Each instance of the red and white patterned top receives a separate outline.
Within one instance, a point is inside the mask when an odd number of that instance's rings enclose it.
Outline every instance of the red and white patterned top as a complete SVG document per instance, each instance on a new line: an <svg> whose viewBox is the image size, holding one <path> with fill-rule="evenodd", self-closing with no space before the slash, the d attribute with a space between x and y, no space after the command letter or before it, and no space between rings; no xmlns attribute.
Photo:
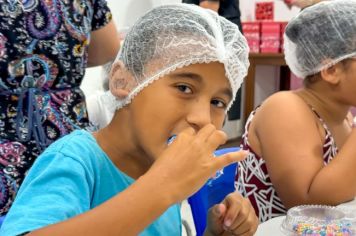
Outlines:
<svg viewBox="0 0 356 236"><path fill-rule="evenodd" d="M250 146L248 140L248 129L256 112L257 108L250 115L245 126L245 132L242 137L241 149L250 151L247 158L239 163L239 169L235 184L239 192L246 197L248 197L255 210L260 222L263 222L278 216L285 215L287 210L281 201L270 179L264 159L257 155ZM312 107L311 108L322 124L325 130L325 140L323 148L323 155L324 165L328 164L336 155L338 151L334 140L328 128L325 123Z"/></svg>

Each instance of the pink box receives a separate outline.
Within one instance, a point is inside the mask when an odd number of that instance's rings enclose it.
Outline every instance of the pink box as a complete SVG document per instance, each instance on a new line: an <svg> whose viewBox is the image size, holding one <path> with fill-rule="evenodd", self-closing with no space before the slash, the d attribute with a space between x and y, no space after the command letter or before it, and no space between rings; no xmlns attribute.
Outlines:
<svg viewBox="0 0 356 236"><path fill-rule="evenodd" d="M261 33L263 34L267 33L280 34L281 32L281 23L279 22L261 22Z"/></svg>
<svg viewBox="0 0 356 236"><path fill-rule="evenodd" d="M266 50L269 52L275 52L274 46L270 46L272 45L276 45L278 41L278 51L280 50L281 30L281 24L278 22L261 22L261 52L265 52Z"/></svg>
<svg viewBox="0 0 356 236"><path fill-rule="evenodd" d="M259 53L260 51L260 40L246 40L248 41L248 45L250 49L250 53Z"/></svg>
<svg viewBox="0 0 356 236"><path fill-rule="evenodd" d="M242 23L243 31L244 35L248 42L249 48L250 48L250 52L255 53L259 53L260 49L260 22L244 22Z"/></svg>
<svg viewBox="0 0 356 236"><path fill-rule="evenodd" d="M258 32L244 32L244 35L246 39L256 40L260 40L260 33Z"/></svg>
<svg viewBox="0 0 356 236"><path fill-rule="evenodd" d="M263 40L261 41L260 50L263 53L279 53L280 51L280 40L278 39L272 40L274 39L266 39L268 40Z"/></svg>
<svg viewBox="0 0 356 236"><path fill-rule="evenodd" d="M244 34L246 32L260 32L260 22L242 22L242 26Z"/></svg>

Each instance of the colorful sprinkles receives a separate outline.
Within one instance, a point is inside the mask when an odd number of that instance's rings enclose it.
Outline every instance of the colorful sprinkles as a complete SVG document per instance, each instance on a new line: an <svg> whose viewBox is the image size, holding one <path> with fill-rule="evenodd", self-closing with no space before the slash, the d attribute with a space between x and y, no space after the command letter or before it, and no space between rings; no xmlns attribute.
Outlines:
<svg viewBox="0 0 356 236"><path fill-rule="evenodd" d="M351 223L348 222L344 223L333 223L320 225L316 225L314 224L301 222L293 226L293 231L297 233L297 235L306 236L351 236L352 234Z"/></svg>

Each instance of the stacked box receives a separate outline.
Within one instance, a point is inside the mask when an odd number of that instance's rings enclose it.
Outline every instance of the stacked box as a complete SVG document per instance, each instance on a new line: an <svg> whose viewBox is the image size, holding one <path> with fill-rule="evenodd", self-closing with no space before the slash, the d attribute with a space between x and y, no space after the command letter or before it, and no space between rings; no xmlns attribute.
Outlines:
<svg viewBox="0 0 356 236"><path fill-rule="evenodd" d="M281 42L281 24L278 22L261 22L261 40L260 51L263 53L278 53L280 52Z"/></svg>
<svg viewBox="0 0 356 236"><path fill-rule="evenodd" d="M244 36L246 37L250 50L251 53L259 53L260 51L260 23L258 22L243 22L242 24Z"/></svg>
<svg viewBox="0 0 356 236"><path fill-rule="evenodd" d="M243 22L242 24L244 36L246 37L251 53L276 53L283 52L283 35L288 22L282 22L264 21L260 22L256 21L257 22Z"/></svg>

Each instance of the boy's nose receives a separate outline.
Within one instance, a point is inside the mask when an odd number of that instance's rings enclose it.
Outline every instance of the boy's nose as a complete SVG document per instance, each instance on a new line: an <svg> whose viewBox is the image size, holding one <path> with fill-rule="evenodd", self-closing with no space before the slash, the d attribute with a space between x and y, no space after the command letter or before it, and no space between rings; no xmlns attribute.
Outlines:
<svg viewBox="0 0 356 236"><path fill-rule="evenodd" d="M198 131L203 127L208 124L212 124L211 113L210 107L211 109L210 103L204 105L198 102L193 106L191 106L187 115L186 119L189 124L190 125L197 131Z"/></svg>

